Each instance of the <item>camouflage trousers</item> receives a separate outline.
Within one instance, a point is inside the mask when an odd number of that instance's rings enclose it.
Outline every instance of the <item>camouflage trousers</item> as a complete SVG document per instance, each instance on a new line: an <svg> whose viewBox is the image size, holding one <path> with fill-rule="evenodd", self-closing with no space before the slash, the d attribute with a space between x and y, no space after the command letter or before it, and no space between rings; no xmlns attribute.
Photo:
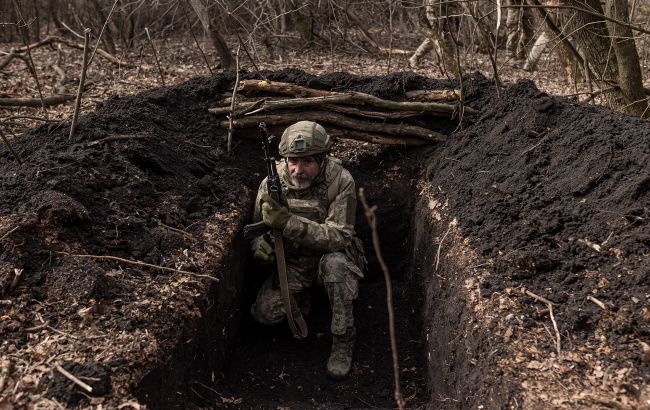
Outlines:
<svg viewBox="0 0 650 410"><path fill-rule="evenodd" d="M292 257L287 254L287 269L289 289L298 302L305 297L310 287L314 284L322 285L327 293L332 311L331 332L335 335L345 335L346 329L354 326L353 309L353 301L358 297L358 279L364 275L345 253L339 252L325 254L321 257ZM251 314L257 322L269 325L282 322L285 317L284 303L279 288L275 289L273 285L273 278L269 277L264 283L258 292L256 301L251 307Z"/></svg>

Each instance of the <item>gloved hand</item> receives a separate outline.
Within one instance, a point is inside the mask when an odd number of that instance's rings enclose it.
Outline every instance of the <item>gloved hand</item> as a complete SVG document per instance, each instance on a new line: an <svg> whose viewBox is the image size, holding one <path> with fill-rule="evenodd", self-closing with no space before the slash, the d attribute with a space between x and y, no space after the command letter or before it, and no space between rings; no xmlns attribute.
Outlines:
<svg viewBox="0 0 650 410"><path fill-rule="evenodd" d="M291 216L290 212L287 208L282 206L275 201L265 192L262 196L263 203L262 206L262 217L265 224L274 229L283 230Z"/></svg>
<svg viewBox="0 0 650 410"><path fill-rule="evenodd" d="M261 238L258 242L256 247L254 250L254 257L259 263L263 264L267 264L273 262L275 258L274 251L272 247L265 239Z"/></svg>

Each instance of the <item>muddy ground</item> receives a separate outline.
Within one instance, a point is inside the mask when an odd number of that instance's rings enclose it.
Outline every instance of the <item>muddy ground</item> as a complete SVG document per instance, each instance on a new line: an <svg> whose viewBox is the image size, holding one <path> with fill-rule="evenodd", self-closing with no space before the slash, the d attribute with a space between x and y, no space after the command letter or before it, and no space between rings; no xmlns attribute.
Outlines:
<svg viewBox="0 0 650 410"><path fill-rule="evenodd" d="M5 149L0 153L0 271L3 289L0 351L5 377L2 405L135 406L138 402L152 407L319 408L391 407L391 376L382 278L373 259L356 307L360 332L353 378L340 384L327 381L322 372L329 345L326 299L317 289L313 297L321 305L310 320L312 334L307 341L294 342L285 327L267 329L251 324L246 308L260 276L240 235L241 225L249 220L252 193L262 176L257 143L238 140L233 157L225 154L224 134L207 110L235 79L231 73L106 101L81 119L76 137L70 142L67 125L41 126L14 143L25 163L20 166ZM478 74L465 79L468 104L482 113L458 123L427 118L427 126L449 136L446 142L426 149L383 148L361 143L341 142L336 152L378 206L382 236L395 280L403 390L412 407L426 403L447 408L546 407L635 406L643 401L649 376L642 343L649 342L650 254L650 129L644 121L540 93L531 82L520 82L496 93L493 84ZM373 78L339 73L316 77L295 69L278 72L247 73L244 77L285 81L328 90L356 90L399 101L408 90L448 86L408 72ZM58 364L85 379L98 397L81 391L53 369ZM545 306L521 292L522 286L554 303L557 334ZM170 271L88 257L108 255L178 270ZM371 256L367 225L358 213L358 229ZM10 289L16 270L23 270L17 287ZM561 335L562 353L557 357L555 335ZM196 275L216 276L219 283Z"/></svg>

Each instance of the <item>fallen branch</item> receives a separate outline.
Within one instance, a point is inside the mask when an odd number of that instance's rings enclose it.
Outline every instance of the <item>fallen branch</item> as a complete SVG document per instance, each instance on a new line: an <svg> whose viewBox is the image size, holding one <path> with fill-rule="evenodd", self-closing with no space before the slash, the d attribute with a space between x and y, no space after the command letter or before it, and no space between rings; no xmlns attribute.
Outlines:
<svg viewBox="0 0 650 410"><path fill-rule="evenodd" d="M333 92L309 89L291 84L262 81L251 82L243 80L238 91L255 89L261 91L269 91L284 94L295 95L301 92L308 93L309 97L280 100L267 100L259 110L269 110L281 108L291 108L324 104L369 105L378 108L393 110L426 112L439 115L450 116L456 114L457 106L443 103L412 101L400 102L382 99L369 94L358 92L337 93ZM478 110L466 106L465 114L478 114ZM222 108L213 108L208 111L215 113L223 113ZM250 106L253 102L248 102L238 105L239 109Z"/></svg>
<svg viewBox="0 0 650 410"><path fill-rule="evenodd" d="M14 271L14 277L9 287L9 292L13 291L16 287L21 278L24 271L24 269L19 269L15 268Z"/></svg>
<svg viewBox="0 0 650 410"><path fill-rule="evenodd" d="M97 140L87 142L85 145L88 147L101 144L108 142L115 141L127 140L138 139L145 139L150 137L146 135L117 135L115 136L111 136Z"/></svg>
<svg viewBox="0 0 650 410"><path fill-rule="evenodd" d="M431 143L421 138L404 137L396 138L391 136L368 133L366 132L340 128L330 126L326 129L330 135L334 137L348 139L385 145L419 146L428 145Z"/></svg>
<svg viewBox="0 0 650 410"><path fill-rule="evenodd" d="M605 310L607 310L606 306L603 302L592 296L587 296L587 300L591 301L602 309Z"/></svg>
<svg viewBox="0 0 650 410"><path fill-rule="evenodd" d="M3 240L7 238L10 234L14 232L20 228L20 225L17 225L17 226L13 228L4 234L3 235L1 238L0 236L0 240Z"/></svg>
<svg viewBox="0 0 650 410"><path fill-rule="evenodd" d="M407 98L412 99L418 101L454 101L460 99L460 90L414 90L406 92L405 95Z"/></svg>
<svg viewBox="0 0 650 410"><path fill-rule="evenodd" d="M561 343L560 334L553 312L553 303L547 299L536 294L522 287L522 293L538 301L546 304L549 310L549 315L553 325L556 335L556 347L557 353L559 358L561 354Z"/></svg>
<svg viewBox="0 0 650 410"><path fill-rule="evenodd" d="M84 31L84 47L82 61L82 69L78 88L75 103L70 129L69 136L69 140L73 139L77 124L78 118L84 86L87 70L88 48L90 33L91 29L87 28Z"/></svg>
<svg viewBox="0 0 650 410"><path fill-rule="evenodd" d="M103 260L107 260L131 264L132 265L145 267L178 273L194 276L195 277L208 279L219 283L219 279L208 275L199 274L192 272L156 265L151 264L143 262L126 259L112 256L100 255L74 254L63 252L56 252L64 255L73 257L95 259Z"/></svg>
<svg viewBox="0 0 650 410"><path fill-rule="evenodd" d="M277 114L273 115L253 116L233 120L233 126L236 128L251 128L256 126L259 122L264 121L268 125L288 125L303 120L308 120L321 122L341 127L364 132L373 132L384 133L402 137L404 136L421 138L429 141L438 142L443 141L446 137L436 132L422 127L405 124L396 124L369 122L353 119L339 114L320 111L304 111L306 112ZM219 124L223 129L229 127L229 121L220 121Z"/></svg>
<svg viewBox="0 0 650 410"><path fill-rule="evenodd" d="M582 393L578 399L578 400L591 402L593 404L597 404L607 406L607 407L619 410L632 410L632 407L628 406L613 399L612 398L599 396L592 394L586 393Z"/></svg>
<svg viewBox="0 0 650 410"><path fill-rule="evenodd" d="M15 49L11 49L9 53L5 55L4 61L0 62L0 70L4 69L6 67L12 62L14 58L19 58L23 59L23 55L22 57L19 52L18 53Z"/></svg>
<svg viewBox="0 0 650 410"><path fill-rule="evenodd" d="M55 365L55 369L60 372L60 373L71 381L79 386L85 390L89 393L92 393L93 391L92 387L82 381L67 371L59 365L57 365L59 364Z"/></svg>
<svg viewBox="0 0 650 410"><path fill-rule="evenodd" d="M279 82L263 80L241 80L239 86L239 92L244 93L250 91L260 91L292 96L297 97L313 97L335 95L339 93L323 90L319 90L290 83Z"/></svg>
<svg viewBox="0 0 650 410"><path fill-rule="evenodd" d="M377 111L368 111L348 106L329 104L325 104L321 106L316 106L313 108L319 109L321 108L326 111L330 111L357 116L382 120L393 119L402 119L422 116L422 112L412 111L383 112Z"/></svg>
<svg viewBox="0 0 650 410"><path fill-rule="evenodd" d="M61 38L59 37L51 36L39 41L20 48L14 50L19 53L24 53L28 51L42 46L56 43L60 43L72 48L83 50L84 47L83 44L79 44L66 39ZM122 66L127 66L131 67L133 65L125 61L120 59L112 55L106 51L100 48L96 49L96 53L111 62L117 65Z"/></svg>
<svg viewBox="0 0 650 410"><path fill-rule="evenodd" d="M444 235L443 236L439 244L438 249L436 254L435 267L435 272L438 272L439 266L440 256L443 243L446 238L450 232L452 228L452 224L450 224L448 229Z"/></svg>
<svg viewBox="0 0 650 410"><path fill-rule="evenodd" d="M43 103L47 107L64 103L75 98L75 96L70 94L59 94L56 95L45 97L41 100L40 98L0 98L0 106L10 106L33 107L41 107Z"/></svg>
<svg viewBox="0 0 650 410"><path fill-rule="evenodd" d="M397 347L392 296L392 288L390 274L382 255L380 243L376 225L376 216L375 212L376 206L369 207L365 197L363 188L360 188L358 192L359 199L362 204L366 218L371 229L373 246L379 263L384 275L386 290L386 299L388 314L392 357L394 378L395 385L394 396L398 409L402 410L406 407L401 393L400 382L400 372L397 351Z"/></svg>

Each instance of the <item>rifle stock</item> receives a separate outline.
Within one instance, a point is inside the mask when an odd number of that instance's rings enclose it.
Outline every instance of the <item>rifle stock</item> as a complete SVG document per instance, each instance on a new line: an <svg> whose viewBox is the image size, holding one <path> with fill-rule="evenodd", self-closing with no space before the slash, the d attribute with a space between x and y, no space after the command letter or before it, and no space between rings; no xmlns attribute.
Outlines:
<svg viewBox="0 0 650 410"><path fill-rule="evenodd" d="M243 230L243 234L244 238L249 240L253 239L258 236L262 235L270 231L270 228L262 221L258 221L260 222L249 224L244 226Z"/></svg>

